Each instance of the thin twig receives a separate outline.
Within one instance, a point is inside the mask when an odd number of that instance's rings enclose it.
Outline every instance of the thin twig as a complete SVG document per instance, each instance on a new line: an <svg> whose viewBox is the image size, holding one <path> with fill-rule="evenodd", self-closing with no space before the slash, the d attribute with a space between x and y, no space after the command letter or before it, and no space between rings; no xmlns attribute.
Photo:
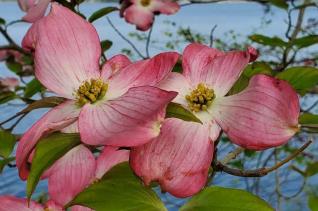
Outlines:
<svg viewBox="0 0 318 211"><path fill-rule="evenodd" d="M151 27L149 32L148 35L146 45L146 54L147 58L150 58L149 47L152 33L154 25L154 21L152 26L153 27Z"/></svg>
<svg viewBox="0 0 318 211"><path fill-rule="evenodd" d="M230 162L230 161L234 159L240 154L244 151L244 149L240 147L237 148L228 154L226 156L222 161L221 159L221 163L224 165L225 165Z"/></svg>
<svg viewBox="0 0 318 211"><path fill-rule="evenodd" d="M117 29L109 18L108 16L107 19L107 20L110 25L120 37L130 45L134 50L142 59L146 59L146 57L142 55L142 54L132 42L127 38Z"/></svg>
<svg viewBox="0 0 318 211"><path fill-rule="evenodd" d="M210 36L210 45L208 46L212 47L213 46L214 36L214 34L213 36L215 29L216 31L217 25L218 24L214 25L215 26L211 29Z"/></svg>
<svg viewBox="0 0 318 211"><path fill-rule="evenodd" d="M216 170L218 171L222 171L235 176L246 177L261 177L266 175L271 172L276 170L296 157L304 151L312 142L311 140L304 144L304 145L289 156L283 160L279 162L275 165L269 168L261 168L253 170L247 170L235 169L222 164L221 162L218 162L216 166L217 167Z"/></svg>

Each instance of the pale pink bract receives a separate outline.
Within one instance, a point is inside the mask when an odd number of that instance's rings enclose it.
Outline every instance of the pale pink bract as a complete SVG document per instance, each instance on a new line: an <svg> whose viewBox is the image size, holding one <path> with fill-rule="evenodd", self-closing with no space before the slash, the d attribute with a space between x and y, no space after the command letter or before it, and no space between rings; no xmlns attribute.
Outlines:
<svg viewBox="0 0 318 211"><path fill-rule="evenodd" d="M66 8L52 2L52 9L48 16L43 18L32 25L23 41L23 47L33 51L35 56L35 74L38 80L51 91L67 99L65 102L49 111L24 134L18 144L16 161L21 179L26 179L28 174L28 159L38 140L43 136L54 131L59 131L70 125L78 129L82 140L85 144L94 145L133 146L144 144L159 135L159 127L164 118L166 106L178 93L163 90L155 87L162 79L166 78L179 58L179 54L171 52L159 54L153 58L132 63L126 56L120 55L115 56L107 61L100 70L99 63L101 51L100 42L96 31L92 25ZM95 102L79 105L78 90L87 83L92 83L92 79L97 80L104 85L108 84L108 88L102 97Z"/></svg>
<svg viewBox="0 0 318 211"><path fill-rule="evenodd" d="M177 2L170 0L123 0L122 3L122 7L120 13L121 16L125 18L126 21L137 26L135 27L140 30L145 31L149 29L152 25L154 20L154 16L161 13L163 14L170 15L176 13L180 8L179 4Z"/></svg>
<svg viewBox="0 0 318 211"><path fill-rule="evenodd" d="M247 51L240 51L224 52L198 44L190 44L183 53L183 74L171 73L167 79L161 82L160 87L166 90L179 92L173 102L181 104L185 108L190 109L189 101L185 97L200 85L213 90L214 96L212 103L207 105L206 110L193 111L194 115L204 123L188 122L173 118L166 119L162 127L161 134L152 141L144 145L132 149L130 159L131 165L137 175L141 177L147 185L152 181L158 181L164 191L168 192L177 197L188 197L200 191L206 183L209 169L213 156L213 143L219 136L221 129L225 132L232 142L245 148L255 150L261 150L285 144L298 130L298 118L300 110L298 96L291 86L287 82L265 75L256 75L250 79L248 87L240 93L230 96L226 95L237 80L248 63L255 60L258 52L250 47Z"/></svg>

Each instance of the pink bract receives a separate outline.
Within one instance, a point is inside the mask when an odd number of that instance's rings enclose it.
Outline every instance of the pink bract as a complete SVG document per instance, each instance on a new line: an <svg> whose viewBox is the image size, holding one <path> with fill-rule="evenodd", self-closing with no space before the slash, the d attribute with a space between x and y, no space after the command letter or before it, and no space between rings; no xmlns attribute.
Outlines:
<svg viewBox="0 0 318 211"><path fill-rule="evenodd" d="M40 19L44 16L48 6L51 0L18 0L18 3L21 9L22 10L27 13L22 19L27 22L33 23Z"/></svg>
<svg viewBox="0 0 318 211"><path fill-rule="evenodd" d="M71 150L61 158L45 173L48 180L49 194L50 200L43 206L40 204L33 201L28 205L27 199L21 199L10 196L0 196L0 211L44 211L48 210L53 211L65 211L63 207L68 203L78 194L93 182L102 178L104 174L114 166L123 162L128 161L129 157L129 151L125 150L118 150L117 148L109 147L105 147L103 151L96 160L91 151L83 145L79 145ZM71 207L71 211L93 211L92 209L78 205L76 205Z"/></svg>
<svg viewBox="0 0 318 211"><path fill-rule="evenodd" d="M50 111L25 133L18 144L16 160L21 179L26 179L28 172L27 161L38 140L51 132L61 130L69 125L78 129L83 142L90 145L135 146L146 143L159 134L159 127L164 117L164 111L168 103L178 94L160 89L155 86L168 75L179 58L179 54L172 52L162 53L152 58L132 63L125 55L118 55L108 60L100 70L99 63L101 51L100 41L96 31L92 25L68 9L53 2L50 14L33 24L23 41L23 46L34 52L35 58L35 74L38 80L50 90L60 96L67 98L65 102ZM97 88L96 82L106 88L102 96L96 95L95 101L90 102L86 95L79 94L79 90L86 87L86 83L90 83L89 87L93 86L92 79ZM84 104L80 104L79 98L85 98ZM102 93L100 88L98 94Z"/></svg>
<svg viewBox="0 0 318 211"><path fill-rule="evenodd" d="M160 13L164 14L169 15L176 13L180 8L180 7L177 2L175 2L171 0L123 0L122 5L121 11L120 13L122 17L124 17L126 21L137 26L135 27L140 30L145 31L149 29L152 26L154 19L155 14L160 14Z"/></svg>
<svg viewBox="0 0 318 211"><path fill-rule="evenodd" d="M201 120L203 124L192 122L186 122L172 118L165 120L160 135L151 142L133 149L130 157L132 166L136 174L142 178L147 185L152 181L158 181L164 190L178 197L188 197L200 191L205 186L208 170L212 159L213 143L218 137L222 129L232 142L245 148L255 150L261 150L285 144L298 130L298 118L300 110L298 96L291 86L287 82L265 75L256 75L252 77L247 88L238 94L227 96L228 92L237 80L248 63L255 60L258 54L255 49L249 47L247 51L238 51L224 52L198 44L190 44L183 53L183 74L170 73L169 77L160 83L159 87L171 91L175 91L179 93L173 101L192 111L194 115ZM206 110L194 110L190 108L189 100L185 97L193 92L200 84L210 90L215 95L211 103L206 106Z"/></svg>

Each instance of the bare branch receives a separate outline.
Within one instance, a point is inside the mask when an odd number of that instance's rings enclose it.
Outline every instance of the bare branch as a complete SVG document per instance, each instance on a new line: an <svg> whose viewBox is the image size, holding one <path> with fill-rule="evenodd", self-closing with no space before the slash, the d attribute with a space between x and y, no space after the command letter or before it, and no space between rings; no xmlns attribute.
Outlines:
<svg viewBox="0 0 318 211"><path fill-rule="evenodd" d="M221 162L218 162L216 166L216 171L222 171L235 176L246 177L261 177L267 175L267 174L276 170L296 157L304 151L312 142L311 140L304 144L304 145L289 156L283 160L279 162L277 162L277 164L269 168L261 168L253 170L247 170L235 169L222 164Z"/></svg>

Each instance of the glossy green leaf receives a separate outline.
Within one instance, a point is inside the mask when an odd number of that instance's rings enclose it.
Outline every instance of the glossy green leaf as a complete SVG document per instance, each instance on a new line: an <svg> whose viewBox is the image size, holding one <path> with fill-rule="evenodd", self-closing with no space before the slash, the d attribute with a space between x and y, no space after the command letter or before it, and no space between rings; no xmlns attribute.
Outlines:
<svg viewBox="0 0 318 211"><path fill-rule="evenodd" d="M318 211L318 196L316 196L312 194L310 194L308 198L308 207L309 207L311 211Z"/></svg>
<svg viewBox="0 0 318 211"><path fill-rule="evenodd" d="M65 207L69 207L76 204L85 206L93 209L99 211L108 211L127 210L150 211L160 211L166 210L164 205L154 191L150 188L143 185L139 178L136 177L130 168L128 162L124 162L114 167L108 172L104 176L101 180L91 185L82 192L76 196L74 200Z"/></svg>
<svg viewBox="0 0 318 211"><path fill-rule="evenodd" d="M14 146L16 142L16 137L8 131L0 130L0 156L4 158L8 158L11 154L13 150Z"/></svg>
<svg viewBox="0 0 318 211"><path fill-rule="evenodd" d="M282 40L281 38L277 37L270 37L259 34L256 34L249 36L249 40L250 39L255 42L260 44L269 46L274 47L284 47L288 46L288 43Z"/></svg>
<svg viewBox="0 0 318 211"><path fill-rule="evenodd" d="M79 134L69 134L55 133L43 139L37 144L35 151L34 158L33 157L30 173L27 180L27 189L26 189L28 200L30 198L43 172L47 169L54 164L54 162L60 158L70 150L79 144L80 144L80 139Z"/></svg>
<svg viewBox="0 0 318 211"><path fill-rule="evenodd" d="M188 203L181 207L180 211L212 211L210 210L217 211L273 211L274 209L266 202L262 199L244 190L234 189L219 187L213 186L215 187L210 187L206 188L196 195L190 199Z"/></svg>
<svg viewBox="0 0 318 211"><path fill-rule="evenodd" d="M318 69L313 67L307 67L303 66L305 67L292 67L287 69L282 72L278 73L276 76L277 78L282 79L286 81L293 86L293 87L299 94L303 95L311 88L318 84Z"/></svg>
<svg viewBox="0 0 318 211"><path fill-rule="evenodd" d="M318 174L318 162L313 162L315 163L312 163L308 165L307 166L305 173L307 174L305 175L309 177L317 174Z"/></svg>
<svg viewBox="0 0 318 211"><path fill-rule="evenodd" d="M286 10L288 9L288 2L287 4L286 0L269 0L270 3L273 4L273 5Z"/></svg>
<svg viewBox="0 0 318 211"><path fill-rule="evenodd" d="M295 45L299 48L303 48L308 47L310 46L318 43L318 35L309 35L307 36L295 39L294 41L290 44Z"/></svg>
<svg viewBox="0 0 318 211"><path fill-rule="evenodd" d="M111 48L112 44L113 44L112 41L108 40L105 40L101 41L101 47L103 52L104 52Z"/></svg>
<svg viewBox="0 0 318 211"><path fill-rule="evenodd" d="M1 174L6 165L15 160L15 158L13 157L9 157L11 158L0 159L0 172Z"/></svg>
<svg viewBox="0 0 318 211"><path fill-rule="evenodd" d="M254 62L246 67L245 69L238 80L236 81L234 85L229 92L228 95L232 95L240 92L248 86L249 81L251 77L257 74L263 74L271 76L272 74L272 70L270 66L264 62Z"/></svg>
<svg viewBox="0 0 318 211"><path fill-rule="evenodd" d="M24 97L29 98L36 94L37 93L41 92L44 88L40 82L36 79L31 80L27 85L26 85L24 93Z"/></svg>
<svg viewBox="0 0 318 211"><path fill-rule="evenodd" d="M119 9L116 7L106 7L104 8L103 8L94 12L89 18L89 22L92 22L110 13L114 11L116 11Z"/></svg>
<svg viewBox="0 0 318 211"><path fill-rule="evenodd" d="M191 121L195 122L202 123L192 112L186 109L181 105L177 103L169 103L166 110L166 118L170 118L172 117L181 119L187 121Z"/></svg>

